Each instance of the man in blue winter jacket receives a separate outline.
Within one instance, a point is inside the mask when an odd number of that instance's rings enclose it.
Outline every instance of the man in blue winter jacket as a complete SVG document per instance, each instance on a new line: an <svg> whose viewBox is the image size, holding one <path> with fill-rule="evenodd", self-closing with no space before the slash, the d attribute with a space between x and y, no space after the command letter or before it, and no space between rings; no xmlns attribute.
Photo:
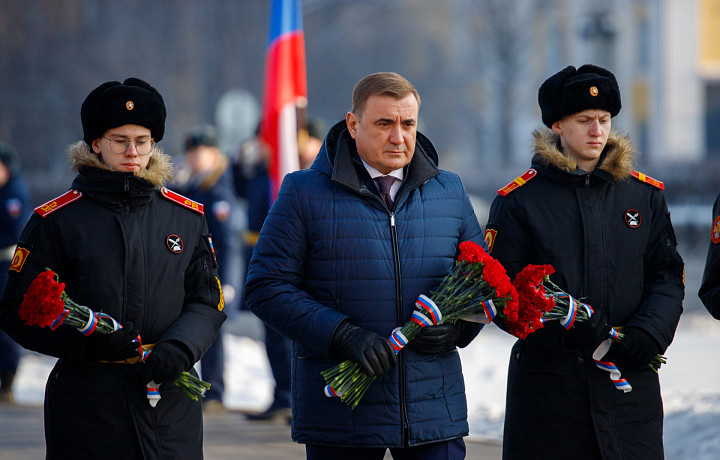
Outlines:
<svg viewBox="0 0 720 460"><path fill-rule="evenodd" d="M386 337L410 318L417 296L435 289L454 263L460 242L470 240L484 245L482 234L465 189L457 175L437 168L438 154L428 139L416 131L420 99L413 85L397 73L375 73L360 80L353 91L352 110L329 131L312 168L287 175L261 231L246 278L245 299L249 308L271 327L293 340L292 438L306 445L307 459L382 459L389 447L394 459L465 459L464 436L468 435L467 408L461 365L456 348L466 346L479 333L479 325L465 322L427 327L397 357ZM325 397L322 371L346 359L354 359L368 375L377 377L359 405L353 411L339 399Z"/></svg>

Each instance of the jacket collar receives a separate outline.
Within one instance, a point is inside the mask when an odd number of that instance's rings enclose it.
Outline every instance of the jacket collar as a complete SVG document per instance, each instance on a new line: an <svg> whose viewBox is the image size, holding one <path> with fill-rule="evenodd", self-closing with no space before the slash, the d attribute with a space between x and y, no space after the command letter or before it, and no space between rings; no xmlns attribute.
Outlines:
<svg viewBox="0 0 720 460"><path fill-rule="evenodd" d="M346 122L343 120L334 125L330 130L324 141L319 154L311 167L331 177L332 181L359 192L365 188L369 174L358 157L354 140L347 130ZM416 138L416 148L412 159L407 168L401 189L413 189L423 184L433 177L439 174L437 152L431 142L425 136L418 132Z"/></svg>
<svg viewBox="0 0 720 460"><path fill-rule="evenodd" d="M566 180L573 180L588 173L578 169L575 159L563 153L560 149L560 136L549 129L544 128L533 132L534 146L533 166L555 171L558 176L565 176ZM606 145L602 153L597 167L591 174L602 178L610 182L615 182L626 179L634 168L634 164L637 153L632 147L628 135L611 132Z"/></svg>
<svg viewBox="0 0 720 460"><path fill-rule="evenodd" d="M78 172L71 187L96 200L117 205L122 203L134 207L141 206L149 202L154 191L165 184L172 176L173 170L170 157L157 148L153 153L147 168L136 175L130 172L121 172L115 171L99 160L97 156L83 140L69 146L68 155L72 163L72 169Z"/></svg>
<svg viewBox="0 0 720 460"><path fill-rule="evenodd" d="M172 157L163 153L162 149L156 147L152 154L147 167L135 176L144 180L157 187L161 187L171 181L173 176ZM79 141L69 146L67 153L71 163L71 169L76 172L82 167L91 167L114 172L109 166L100 161L98 157L84 141Z"/></svg>

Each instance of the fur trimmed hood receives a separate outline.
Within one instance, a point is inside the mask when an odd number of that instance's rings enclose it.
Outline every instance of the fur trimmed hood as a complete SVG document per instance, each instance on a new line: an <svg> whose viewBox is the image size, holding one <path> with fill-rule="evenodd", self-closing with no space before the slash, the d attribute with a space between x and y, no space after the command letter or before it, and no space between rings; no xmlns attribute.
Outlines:
<svg viewBox="0 0 720 460"><path fill-rule="evenodd" d="M156 186L162 187L171 181L173 177L172 157L163 153L162 149L156 146L151 155L147 168L139 172L136 176L145 180ZM102 162L99 158L84 141L78 141L68 147L67 153L71 164L71 170L76 171L83 166L92 167L112 171L108 165Z"/></svg>
<svg viewBox="0 0 720 460"><path fill-rule="evenodd" d="M611 132L597 168L607 172L617 180L624 180L634 168L635 160L638 154L633 148L628 135ZM549 129L544 128L533 132L534 143L533 147L534 153L533 161L546 167L552 165L565 172L574 172L578 167L575 159L564 154L560 149L560 140L559 135Z"/></svg>

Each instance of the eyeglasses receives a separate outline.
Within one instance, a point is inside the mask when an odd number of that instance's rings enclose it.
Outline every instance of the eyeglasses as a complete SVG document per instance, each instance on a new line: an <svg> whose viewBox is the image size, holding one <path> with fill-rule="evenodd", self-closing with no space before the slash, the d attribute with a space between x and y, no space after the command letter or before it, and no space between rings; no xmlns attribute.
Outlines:
<svg viewBox="0 0 720 460"><path fill-rule="evenodd" d="M151 139L143 138L133 141L127 139L122 137L116 137L110 138L103 136L102 137L110 141L110 149L116 154L122 154L126 152L132 142L135 144L135 149L139 155L147 155L151 153L154 147L154 141Z"/></svg>

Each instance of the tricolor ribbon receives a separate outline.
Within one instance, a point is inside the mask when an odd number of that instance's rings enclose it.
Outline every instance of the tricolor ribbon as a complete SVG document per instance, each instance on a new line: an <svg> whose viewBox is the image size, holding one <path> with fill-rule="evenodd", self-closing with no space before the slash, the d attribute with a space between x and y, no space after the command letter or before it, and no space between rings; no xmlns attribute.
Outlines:
<svg viewBox="0 0 720 460"><path fill-rule="evenodd" d="M572 296L566 295L561 295L560 298L567 299L568 303L568 312L566 316L560 323L566 330L569 330L573 325L577 316L577 301Z"/></svg>
<svg viewBox="0 0 720 460"><path fill-rule="evenodd" d="M619 337L618 332L612 327L609 333L610 337L602 342L593 353L593 360L598 368L609 373L610 378L616 388L626 393L632 391L632 387L626 379L622 377L621 373L617 366L612 361L603 361L602 359L610 349L611 343Z"/></svg>
<svg viewBox="0 0 720 460"><path fill-rule="evenodd" d="M98 322L98 319L94 311L86 307L85 307L89 314L88 321L84 326L77 328L83 335L88 336L92 334L97 326ZM118 329L113 329L116 330Z"/></svg>
<svg viewBox="0 0 720 460"><path fill-rule="evenodd" d="M146 396L151 407L155 407L161 398L159 391L159 385L153 381L149 381L146 386ZM105 319L111 323L113 327L113 332L122 328L123 326L112 317L104 313L98 313L95 315L92 310L89 310L95 319L95 326L99 317ZM141 361L145 361L152 350L150 349L143 348L140 335L139 335L132 341L138 343L138 355Z"/></svg>
<svg viewBox="0 0 720 460"><path fill-rule="evenodd" d="M70 313L68 309L64 309L58 317L51 325L50 327L52 331L54 331L60 326Z"/></svg>

